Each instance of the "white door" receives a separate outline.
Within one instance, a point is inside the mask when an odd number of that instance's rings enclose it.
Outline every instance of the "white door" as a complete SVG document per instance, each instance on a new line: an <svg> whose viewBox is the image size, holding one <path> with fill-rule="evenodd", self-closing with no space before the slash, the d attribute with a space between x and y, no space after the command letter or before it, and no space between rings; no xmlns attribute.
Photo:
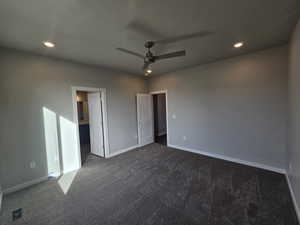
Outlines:
<svg viewBox="0 0 300 225"><path fill-rule="evenodd" d="M138 141L140 146L143 146L154 142L153 112L153 109L152 96L148 94L137 94L137 111L138 131Z"/></svg>
<svg viewBox="0 0 300 225"><path fill-rule="evenodd" d="M101 95L100 91L95 93L88 93L88 99L89 117L90 137L91 153L92 153L99 156L104 157L104 153L103 128L102 112L101 99Z"/></svg>

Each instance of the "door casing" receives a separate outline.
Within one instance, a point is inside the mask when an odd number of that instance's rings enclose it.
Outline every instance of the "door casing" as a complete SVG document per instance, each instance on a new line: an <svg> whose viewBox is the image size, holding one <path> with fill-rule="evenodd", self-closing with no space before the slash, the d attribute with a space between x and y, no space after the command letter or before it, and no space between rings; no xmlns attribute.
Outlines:
<svg viewBox="0 0 300 225"><path fill-rule="evenodd" d="M106 89L104 88L84 87L72 86L72 90L73 110L73 120L76 126L77 145L79 160L79 164L78 162L79 168L77 169L81 168L81 157L80 148L79 127L78 117L77 102L77 96L76 92L78 91L93 92L100 92L101 94L102 115L103 119L103 126L104 146L104 157L107 158L109 157L109 144L108 133L107 112L107 106Z"/></svg>
<svg viewBox="0 0 300 225"><path fill-rule="evenodd" d="M151 97L156 94L165 94L166 100L166 124L167 140L167 146L169 146L169 130L168 111L168 91L166 90L159 90L161 91L156 91L148 92L150 93L145 95L151 95ZM139 115L138 115L137 116L137 122L138 136L138 140L140 140L139 123ZM152 111L152 116L153 128L154 128L154 124L153 113ZM153 110L153 101L151 102L152 106L151 106ZM138 105L137 106L137 114L138 114ZM153 137L154 135L154 129L153 130ZM138 144L140 145L140 141ZM153 140L154 142L154 139Z"/></svg>

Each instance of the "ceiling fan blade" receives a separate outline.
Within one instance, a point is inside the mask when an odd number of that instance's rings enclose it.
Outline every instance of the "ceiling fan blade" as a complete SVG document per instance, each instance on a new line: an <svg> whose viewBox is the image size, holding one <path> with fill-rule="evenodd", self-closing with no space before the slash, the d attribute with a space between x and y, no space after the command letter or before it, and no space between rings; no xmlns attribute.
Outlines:
<svg viewBox="0 0 300 225"><path fill-rule="evenodd" d="M213 32L209 31L199 31L201 32L192 33L184 35L181 35L173 37L160 40L154 41L157 44L168 44L185 40L195 38L204 37L213 34Z"/></svg>
<svg viewBox="0 0 300 225"><path fill-rule="evenodd" d="M176 57L184 56L186 55L186 51L184 49L183 51L179 51L165 54L161 55L155 56L155 60L159 60L164 59Z"/></svg>
<svg viewBox="0 0 300 225"><path fill-rule="evenodd" d="M145 62L142 68L143 72L144 71L148 68L151 63L149 62Z"/></svg>
<svg viewBox="0 0 300 225"><path fill-rule="evenodd" d="M144 56L141 54L134 52L133 51L122 48L117 48L115 49L126 53L129 54L136 56L142 59L144 59Z"/></svg>

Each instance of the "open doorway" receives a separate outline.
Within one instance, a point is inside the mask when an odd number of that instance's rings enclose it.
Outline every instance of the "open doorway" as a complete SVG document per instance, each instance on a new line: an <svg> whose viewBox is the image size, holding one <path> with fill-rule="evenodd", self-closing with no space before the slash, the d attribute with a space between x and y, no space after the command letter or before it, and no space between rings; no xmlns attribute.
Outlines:
<svg viewBox="0 0 300 225"><path fill-rule="evenodd" d="M76 92L77 100L78 121L79 131L80 148L81 158L81 162L83 165L91 151L90 130L89 112L88 97L88 92L82 91L78 91Z"/></svg>
<svg viewBox="0 0 300 225"><path fill-rule="evenodd" d="M81 165L83 165L91 154L99 157L103 157L107 156L108 148L107 136L106 109L106 100L105 89L89 88L73 88L74 108L74 113L77 124L78 144L80 151L81 160L80 161Z"/></svg>
<svg viewBox="0 0 300 225"><path fill-rule="evenodd" d="M153 107L154 132L154 141L162 145L167 145L167 121L166 114L167 116L166 97L166 93L164 92L158 92L156 93L152 93Z"/></svg>
<svg viewBox="0 0 300 225"><path fill-rule="evenodd" d="M169 132L168 125L168 97L167 90L161 90L163 91L151 92L149 94L141 93L137 93L137 111L138 145L140 146L144 146L151 143L155 142L164 145L168 146L169 141L168 130Z"/></svg>

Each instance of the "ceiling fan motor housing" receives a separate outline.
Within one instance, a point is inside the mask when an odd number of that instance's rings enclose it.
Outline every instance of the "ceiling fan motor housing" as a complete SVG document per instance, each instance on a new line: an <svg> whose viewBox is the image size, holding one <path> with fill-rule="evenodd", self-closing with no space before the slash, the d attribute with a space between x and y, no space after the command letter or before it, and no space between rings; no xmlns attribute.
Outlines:
<svg viewBox="0 0 300 225"><path fill-rule="evenodd" d="M145 42L145 46L144 44L145 48L149 48L147 49L151 50L149 49L153 47L155 43L152 41L149 41Z"/></svg>
<svg viewBox="0 0 300 225"><path fill-rule="evenodd" d="M155 61L155 57L151 51L149 50L146 54L145 60L144 61L148 63L151 62L149 63L154 63Z"/></svg>

